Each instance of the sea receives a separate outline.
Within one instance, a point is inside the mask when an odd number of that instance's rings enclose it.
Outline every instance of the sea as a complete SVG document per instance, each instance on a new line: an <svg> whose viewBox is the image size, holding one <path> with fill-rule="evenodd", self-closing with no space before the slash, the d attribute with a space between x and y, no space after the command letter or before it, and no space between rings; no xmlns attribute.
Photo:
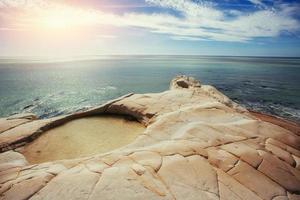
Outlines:
<svg viewBox="0 0 300 200"><path fill-rule="evenodd" d="M94 106L103 104L107 101L128 93L152 93L165 91L169 88L169 84L172 78L177 75L185 75L192 76L200 80L202 84L211 84L234 101L251 110L273 115L300 123L300 58L272 57L236 57L214 56L178 56L158 56L103 56L81 57L63 60L6 58L0 58L0 117L6 117L18 113L29 112L34 113L41 118L46 118L90 108Z"/></svg>

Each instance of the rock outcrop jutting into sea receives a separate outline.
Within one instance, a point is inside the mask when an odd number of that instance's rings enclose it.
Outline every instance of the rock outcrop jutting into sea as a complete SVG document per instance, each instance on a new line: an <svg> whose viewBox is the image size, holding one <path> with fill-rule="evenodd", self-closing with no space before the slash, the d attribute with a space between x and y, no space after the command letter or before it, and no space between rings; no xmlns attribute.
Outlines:
<svg viewBox="0 0 300 200"><path fill-rule="evenodd" d="M293 200L300 199L300 132L297 128L293 131L281 127L261 120L257 118L245 109L235 103L211 86L202 85L194 79L186 76L179 76L172 80L170 90L161 93L145 94L130 94L93 109L86 111L69 115L40 120L29 114L19 115L0 120L0 189L1 199L21 200L25 199L42 200L78 199L82 200L107 199L174 199L191 200L195 199L222 200L236 200L240 199L251 200ZM36 138L47 130L74 119L106 113L113 114L130 115L146 126L146 130L130 144L110 152L93 156L31 165L22 154L22 147Z"/></svg>

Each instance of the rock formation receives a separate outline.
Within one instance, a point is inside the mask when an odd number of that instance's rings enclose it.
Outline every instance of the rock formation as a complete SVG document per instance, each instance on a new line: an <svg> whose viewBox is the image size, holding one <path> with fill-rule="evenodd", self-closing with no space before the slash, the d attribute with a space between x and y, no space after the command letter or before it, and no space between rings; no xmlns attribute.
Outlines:
<svg viewBox="0 0 300 200"><path fill-rule="evenodd" d="M131 199L179 199L236 200L240 199L251 200L293 200L300 199L300 134L298 126L291 131L282 127L259 119L242 107L235 103L211 86L202 85L193 78L181 76L175 78L171 83L170 90L161 93L149 94L130 94L93 109L78 113L48 119L38 120L32 115L20 115L0 120L0 189L1 199L33 199L49 200L56 199ZM132 143L119 149L103 154L70 160L63 160L31 165L21 153L22 147L33 140L45 131L73 119L105 113L129 115L135 118L146 126L146 130Z"/></svg>

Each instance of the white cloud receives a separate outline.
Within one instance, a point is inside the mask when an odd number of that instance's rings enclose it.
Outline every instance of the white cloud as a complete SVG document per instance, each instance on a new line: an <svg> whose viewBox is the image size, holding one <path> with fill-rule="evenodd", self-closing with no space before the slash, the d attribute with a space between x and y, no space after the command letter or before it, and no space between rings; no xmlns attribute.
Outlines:
<svg viewBox="0 0 300 200"><path fill-rule="evenodd" d="M146 2L151 3L158 6L171 8L181 12L187 15L187 16L198 17L203 18L203 17L211 19L219 19L223 17L223 13L220 11L213 8L212 9L211 3L208 3L203 1L196 3L186 0L145 0Z"/></svg>
<svg viewBox="0 0 300 200"><path fill-rule="evenodd" d="M130 12L123 14L118 14L96 10L82 10L78 11L79 8L73 8L69 10L62 7L62 13L66 10L69 12L79 13L83 16L88 16L84 23L91 23L96 26L101 24L122 27L138 27L146 29L153 33L169 35L171 39L178 40L207 40L237 42L248 42L256 38L265 37L277 37L283 32L297 32L300 28L299 21L292 16L298 5L280 4L273 8L258 9L255 11L243 13L238 10L222 10L214 5L203 1L196 3L189 0L144 0L149 4L160 7L164 9L172 9L181 15L173 15L161 12L152 14L137 12ZM28 0L30 7L38 4L43 6L48 2L40 0ZM257 5L263 5L263 2L259 0L248 0ZM23 1L13 1L15 5L21 5ZM4 5L11 1L5 0L1 1ZM227 17L229 12L232 17ZM24 23L25 19L20 20Z"/></svg>
<svg viewBox="0 0 300 200"><path fill-rule="evenodd" d="M198 38L200 37L195 37L181 36L171 36L172 39L177 40L181 40L196 41L206 41L206 39Z"/></svg>
<svg viewBox="0 0 300 200"><path fill-rule="evenodd" d="M262 37L275 37L280 35L283 31L292 32L299 30L299 22L291 16L290 17L288 10L292 10L290 5L287 10L287 5L283 6L276 10L267 10L269 9L258 10L251 13L242 14L241 12L235 15L237 17L228 19L226 17L226 11L222 11L208 4L202 3L193 3L192 1L184 0L146 0L146 1L159 6L171 8L181 13L183 17L177 17L168 15L160 14L144 15L146 14L133 13L124 16L124 19L128 21L130 25L146 28L149 28L152 32L159 33L170 34L172 39L203 40L229 41L244 42L249 41L255 38ZM257 0L256 3L260 3Z"/></svg>
<svg viewBox="0 0 300 200"><path fill-rule="evenodd" d="M263 5L264 5L262 2L262 0L250 0L248 1L254 4Z"/></svg>
<svg viewBox="0 0 300 200"><path fill-rule="evenodd" d="M4 8L6 7L11 8L21 8L28 7L26 8L40 7L49 5L49 2L46 0L0 0L0 9L1 7Z"/></svg>
<svg viewBox="0 0 300 200"><path fill-rule="evenodd" d="M180 12L184 15L184 18L174 22L160 28L154 32L168 33L175 36L188 37L195 37L221 41L249 41L258 37L274 37L279 36L283 31L292 32L299 31L299 22L290 15L295 9L293 6L285 4L278 7L278 9L267 9L259 10L249 13L244 14L236 12L235 18L226 18L226 10L220 10L204 3L197 3L187 0L146 0L149 2L162 6L172 8ZM263 5L262 1L256 0L252 0L252 3ZM162 20L160 24L164 24ZM232 9L231 12L235 12Z"/></svg>
<svg viewBox="0 0 300 200"><path fill-rule="evenodd" d="M263 9L267 9L269 7L262 1L264 0L247 0L259 8Z"/></svg>

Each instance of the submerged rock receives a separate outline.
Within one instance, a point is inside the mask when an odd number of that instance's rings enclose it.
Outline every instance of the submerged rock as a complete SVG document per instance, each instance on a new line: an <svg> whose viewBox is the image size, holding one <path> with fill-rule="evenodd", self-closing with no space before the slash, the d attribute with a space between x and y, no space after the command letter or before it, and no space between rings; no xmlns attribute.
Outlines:
<svg viewBox="0 0 300 200"><path fill-rule="evenodd" d="M44 120L37 120L17 121L13 123L7 119L0 119L0 127L4 127L0 136L0 175L0 199L150 199L218 199L227 200L244 199L248 200L295 199L300 199L300 134L298 125L293 125L291 129L285 127L283 122L279 123L275 120L270 120L278 125L261 120L211 86L203 85L193 78L184 76L174 78L170 85L170 90L161 93L143 94L130 94L93 109L86 111ZM22 146L26 145L47 130L74 119L106 113L128 115L133 117L146 126L145 131L141 134L130 144L113 151L88 157L83 157L67 160L62 160L32 165L28 163L22 154L7 150L11 149L22 152Z"/></svg>

